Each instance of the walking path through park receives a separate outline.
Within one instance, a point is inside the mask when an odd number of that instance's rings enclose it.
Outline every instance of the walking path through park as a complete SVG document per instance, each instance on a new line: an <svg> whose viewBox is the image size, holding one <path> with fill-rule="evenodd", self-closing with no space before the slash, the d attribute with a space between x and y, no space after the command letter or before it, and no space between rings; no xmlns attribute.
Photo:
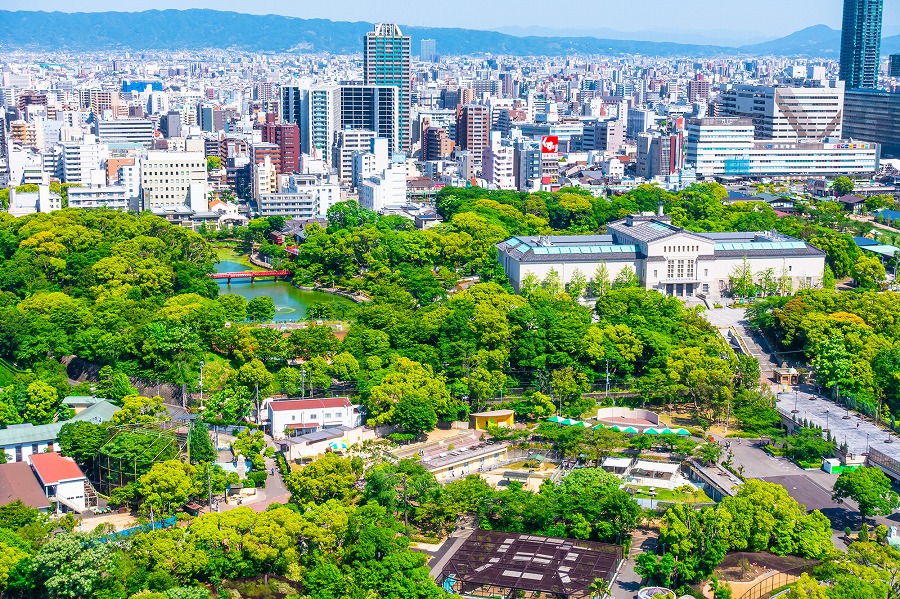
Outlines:
<svg viewBox="0 0 900 599"><path fill-rule="evenodd" d="M648 552L655 552L658 541L658 530L654 528L638 528L633 533L631 547L627 558L621 566L617 576L610 589L613 599L633 599L641 587L642 577L635 572L635 560L638 555Z"/></svg>

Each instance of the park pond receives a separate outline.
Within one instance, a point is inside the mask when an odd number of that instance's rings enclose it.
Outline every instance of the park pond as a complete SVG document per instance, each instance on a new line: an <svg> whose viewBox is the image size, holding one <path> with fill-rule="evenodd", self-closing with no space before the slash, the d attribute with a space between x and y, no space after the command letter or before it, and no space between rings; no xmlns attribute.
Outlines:
<svg viewBox="0 0 900 599"><path fill-rule="evenodd" d="M265 279L252 282L247 279L235 279L229 283L225 280L219 280L219 294L238 294L248 300L265 295L271 298L276 309L274 322L288 322L305 320L309 306L325 303L331 305L336 318L342 319L355 304L350 300L333 294L299 289L289 282L280 280ZM226 250L219 250L219 260L214 270L219 273L230 272L240 272L263 269L248 265L244 257Z"/></svg>

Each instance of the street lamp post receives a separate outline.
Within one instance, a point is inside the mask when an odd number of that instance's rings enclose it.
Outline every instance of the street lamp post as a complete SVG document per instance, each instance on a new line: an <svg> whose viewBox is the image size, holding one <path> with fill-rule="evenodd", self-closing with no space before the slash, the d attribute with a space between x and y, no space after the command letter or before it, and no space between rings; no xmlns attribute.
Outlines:
<svg viewBox="0 0 900 599"><path fill-rule="evenodd" d="M826 416L826 425L825 432L829 432L830 431L829 422L830 410L826 410L825 412Z"/></svg>
<svg viewBox="0 0 900 599"><path fill-rule="evenodd" d="M200 368L199 386L200 392L201 410L204 409L203 394L203 372L204 362L202 359L199 364Z"/></svg>

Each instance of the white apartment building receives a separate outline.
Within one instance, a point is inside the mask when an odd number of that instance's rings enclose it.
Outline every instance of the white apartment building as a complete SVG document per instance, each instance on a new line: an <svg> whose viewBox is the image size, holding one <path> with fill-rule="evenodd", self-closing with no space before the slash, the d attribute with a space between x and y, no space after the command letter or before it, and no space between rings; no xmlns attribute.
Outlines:
<svg viewBox="0 0 900 599"><path fill-rule="evenodd" d="M493 131L490 135L490 143L484 148L482 162L482 176L493 188L504 190L516 190L516 175L515 148L509 140L504 141L499 131Z"/></svg>
<svg viewBox="0 0 900 599"><path fill-rule="evenodd" d="M406 193L406 183L407 167L405 163L394 163L382 173L363 180L358 187L359 197L359 203L361 207L372 211L381 212L388 206L396 206L405 204L407 200Z"/></svg>
<svg viewBox="0 0 900 599"><path fill-rule="evenodd" d="M750 118L755 126L755 139L780 141L817 140L841 138L844 100L844 81L820 81L803 79L798 81L786 80L787 85L737 85L723 92L720 97L722 115Z"/></svg>
<svg viewBox="0 0 900 599"><path fill-rule="evenodd" d="M95 123L95 133L99 141L105 143L139 143L149 147L153 140L156 124L152 119L133 119L100 120Z"/></svg>
<svg viewBox="0 0 900 599"><path fill-rule="evenodd" d="M266 194L272 194L278 192L278 174L269 156L265 156L262 162L252 164L251 169L251 194L253 199L258 201L260 197Z"/></svg>
<svg viewBox="0 0 900 599"><path fill-rule="evenodd" d="M129 198L138 198L140 195L140 162L139 160L133 165L121 165L118 170L118 179L119 185L125 188Z"/></svg>
<svg viewBox="0 0 900 599"><path fill-rule="evenodd" d="M759 177L765 176L791 178L803 176L821 177L843 175L864 175L877 172L880 162L880 148L877 144L827 139L823 141L783 141L754 139L754 124L749 118L719 117L715 118L689 119L687 126L687 140L686 162L695 165L698 176Z"/></svg>
<svg viewBox="0 0 900 599"><path fill-rule="evenodd" d="M82 142L65 142L60 144L63 149L63 181L67 183L76 183L84 185L102 185L106 179L104 164L109 154L108 145L97 142L94 135L86 134Z"/></svg>
<svg viewBox="0 0 900 599"><path fill-rule="evenodd" d="M341 192L339 183L336 176L328 173L319 174L294 174L280 176L278 188L274 193L265 193L260 195L257 200L259 215L263 217L272 216L283 216L297 219L321 217L326 215L329 208L335 204L341 201Z"/></svg>
<svg viewBox="0 0 900 599"><path fill-rule="evenodd" d="M38 213L47 213L62 209L62 203L61 196L50 192L49 185L44 183L38 185L38 192L17 192L14 186L10 190L8 212L15 217L20 217Z"/></svg>
<svg viewBox="0 0 900 599"><path fill-rule="evenodd" d="M731 288L730 277L746 258L758 280L769 268L773 277L790 282L791 289L820 288L825 264L825 253L800 240L773 233L693 233L672 225L670 216L652 215L633 215L608 225L609 235L534 237L515 237L498 244L499 260L516 290L520 289L524 278L530 274L542 281L553 269L564 284L569 283L577 270L591 281L600 263L606 266L611 283L627 266L635 273L644 288L657 290L669 296L686 297L703 294L716 299Z"/></svg>
<svg viewBox="0 0 900 599"><path fill-rule="evenodd" d="M339 427L355 428L362 425L360 406L352 404L347 397L337 398L297 400L282 400L270 401L267 407L269 432L274 439L281 439L313 433L323 429Z"/></svg>
<svg viewBox="0 0 900 599"><path fill-rule="evenodd" d="M352 157L352 186L358 188L362 181L372 176L380 174L390 166L389 141L384 138L374 138L370 140L368 151L355 152Z"/></svg>
<svg viewBox="0 0 900 599"><path fill-rule="evenodd" d="M69 189L68 198L68 207L85 209L92 208L105 208L123 211L127 211L130 196L127 188L123 186L102 186L100 187L73 187Z"/></svg>
<svg viewBox="0 0 900 599"><path fill-rule="evenodd" d="M141 193L143 210L185 206L196 212L206 212L208 208L206 158L202 152L175 152L149 151L140 161Z"/></svg>
<svg viewBox="0 0 900 599"><path fill-rule="evenodd" d="M356 129L344 129L339 132L333 149L332 164L337 169L340 180L344 182L351 182L353 171L353 155L357 152L366 151L370 148L371 140L376 137L376 133L370 130Z"/></svg>

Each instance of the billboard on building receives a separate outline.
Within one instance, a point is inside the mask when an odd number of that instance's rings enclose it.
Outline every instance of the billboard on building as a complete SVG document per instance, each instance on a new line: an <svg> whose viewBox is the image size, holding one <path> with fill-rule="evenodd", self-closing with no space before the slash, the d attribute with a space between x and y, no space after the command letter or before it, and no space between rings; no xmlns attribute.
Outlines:
<svg viewBox="0 0 900 599"><path fill-rule="evenodd" d="M543 136L541 143L541 154L558 154L559 142L558 136Z"/></svg>

